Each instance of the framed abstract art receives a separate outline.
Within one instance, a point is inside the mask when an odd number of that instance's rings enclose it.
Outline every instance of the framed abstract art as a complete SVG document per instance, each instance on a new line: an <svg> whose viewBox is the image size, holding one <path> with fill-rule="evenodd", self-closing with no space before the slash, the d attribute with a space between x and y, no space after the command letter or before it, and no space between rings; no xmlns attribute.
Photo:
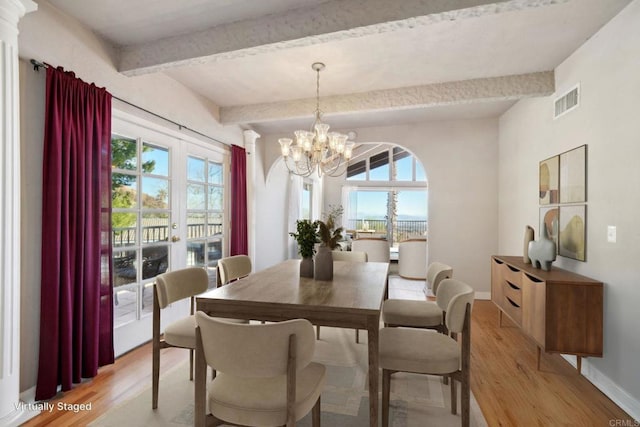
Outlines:
<svg viewBox="0 0 640 427"><path fill-rule="evenodd" d="M559 255L581 261L586 261L586 205L559 206Z"/></svg>
<svg viewBox="0 0 640 427"><path fill-rule="evenodd" d="M558 204L559 200L559 156L555 156L548 159L541 161L539 165L539 203L542 205Z"/></svg>
<svg viewBox="0 0 640 427"><path fill-rule="evenodd" d="M586 174L587 146L583 145L567 152L560 154L560 203L582 203L586 202L586 196L587 192L586 183Z"/></svg>

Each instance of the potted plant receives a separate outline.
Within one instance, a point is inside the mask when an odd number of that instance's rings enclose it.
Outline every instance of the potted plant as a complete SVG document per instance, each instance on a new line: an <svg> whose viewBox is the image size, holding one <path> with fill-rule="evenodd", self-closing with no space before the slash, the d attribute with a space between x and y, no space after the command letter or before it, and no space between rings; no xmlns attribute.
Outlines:
<svg viewBox="0 0 640 427"><path fill-rule="evenodd" d="M333 263L332 250L338 247L338 243L342 238L342 227L336 228L336 221L342 213L342 208L339 204L337 207L330 206L330 211L325 221L317 221L319 229L319 238L321 243L315 262L315 278L319 280L331 280L333 277Z"/></svg>
<svg viewBox="0 0 640 427"><path fill-rule="evenodd" d="M314 265L313 256L315 252L315 244L318 243L317 232L318 225L317 221L303 220L296 220L296 228L297 232L291 232L289 233L296 241L298 245L298 252L302 258L300 265L300 277L314 277Z"/></svg>

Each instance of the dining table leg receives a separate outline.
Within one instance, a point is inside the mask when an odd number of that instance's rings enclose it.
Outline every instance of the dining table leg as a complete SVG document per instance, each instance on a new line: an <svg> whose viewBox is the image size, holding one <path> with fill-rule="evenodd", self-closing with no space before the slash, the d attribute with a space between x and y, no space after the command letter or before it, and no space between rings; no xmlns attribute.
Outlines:
<svg viewBox="0 0 640 427"><path fill-rule="evenodd" d="M195 358L196 370L194 384L194 426L199 427L204 427L206 424L206 376L207 368L200 336L200 329L196 328L196 350Z"/></svg>
<svg viewBox="0 0 640 427"><path fill-rule="evenodd" d="M378 352L379 330L379 316L371 316L367 322L368 340L368 356L369 394L370 408L369 415L371 427L378 427L378 416L379 406L378 385L379 371Z"/></svg>

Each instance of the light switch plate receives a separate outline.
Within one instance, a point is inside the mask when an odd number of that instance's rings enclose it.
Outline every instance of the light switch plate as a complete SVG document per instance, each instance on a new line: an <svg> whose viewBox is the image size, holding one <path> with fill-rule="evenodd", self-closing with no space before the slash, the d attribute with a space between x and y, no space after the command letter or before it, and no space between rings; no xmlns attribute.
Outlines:
<svg viewBox="0 0 640 427"><path fill-rule="evenodd" d="M615 243L616 241L616 235L617 229L616 231L616 226L608 226L607 229L607 241L611 243Z"/></svg>

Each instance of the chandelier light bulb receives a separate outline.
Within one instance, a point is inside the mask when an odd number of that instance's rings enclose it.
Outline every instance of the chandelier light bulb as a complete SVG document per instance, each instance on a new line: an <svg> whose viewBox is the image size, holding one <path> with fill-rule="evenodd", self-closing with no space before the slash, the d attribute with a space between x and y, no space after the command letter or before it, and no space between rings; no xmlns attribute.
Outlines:
<svg viewBox="0 0 640 427"><path fill-rule="evenodd" d="M282 156L286 157L289 155L290 151L290 147L292 143L292 139L290 138L281 138L280 137L279 142L281 148L281 152Z"/></svg>
<svg viewBox="0 0 640 427"><path fill-rule="evenodd" d="M302 150L300 146L295 146L291 148L291 150L292 158L294 162L298 162L301 160L302 156Z"/></svg>

